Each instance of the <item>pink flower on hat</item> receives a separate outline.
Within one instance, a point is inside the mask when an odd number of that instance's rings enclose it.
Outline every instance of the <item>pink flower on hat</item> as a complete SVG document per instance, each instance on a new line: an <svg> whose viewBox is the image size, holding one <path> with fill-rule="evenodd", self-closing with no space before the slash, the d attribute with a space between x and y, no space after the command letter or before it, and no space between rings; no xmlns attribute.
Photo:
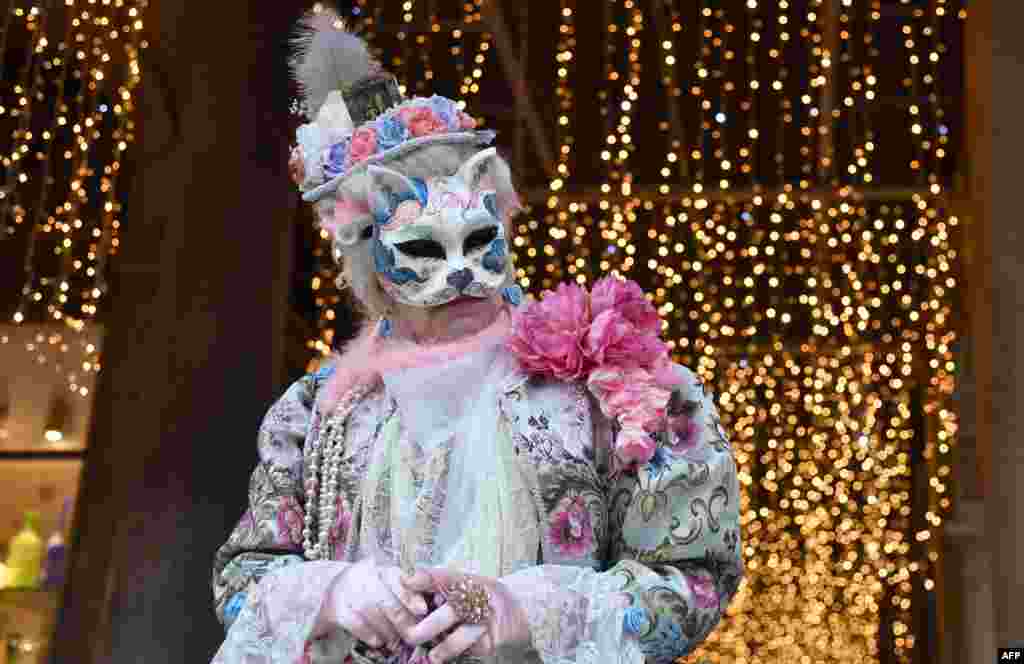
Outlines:
<svg viewBox="0 0 1024 664"><path fill-rule="evenodd" d="M463 112L459 112L458 116L459 124L460 128L464 130L471 130L476 128L477 123L475 119L469 115Z"/></svg>
<svg viewBox="0 0 1024 664"><path fill-rule="evenodd" d="M447 124L428 107L424 106L412 106L403 108L398 111L398 118L408 127L410 134L414 137L420 137L447 131Z"/></svg>
<svg viewBox="0 0 1024 664"><path fill-rule="evenodd" d="M362 126L353 133L350 148L350 158L353 163L357 163L365 160L373 155L377 152L377 132L375 128L371 126Z"/></svg>

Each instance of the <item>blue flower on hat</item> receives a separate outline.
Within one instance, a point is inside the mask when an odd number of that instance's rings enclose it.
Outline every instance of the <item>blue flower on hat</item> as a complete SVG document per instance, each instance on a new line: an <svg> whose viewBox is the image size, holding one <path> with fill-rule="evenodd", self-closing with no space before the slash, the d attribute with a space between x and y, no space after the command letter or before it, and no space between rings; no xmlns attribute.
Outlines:
<svg viewBox="0 0 1024 664"><path fill-rule="evenodd" d="M351 137L347 137L340 142L332 145L324 152L324 172L328 178L332 178L346 171L349 165L349 158Z"/></svg>
<svg viewBox="0 0 1024 664"><path fill-rule="evenodd" d="M410 135L408 129L395 115L390 115L382 118L377 124L377 141L378 149L382 151L390 149L399 145L410 139Z"/></svg>
<svg viewBox="0 0 1024 664"><path fill-rule="evenodd" d="M458 129L458 111L453 101L444 97L438 95L434 95L428 100L428 104L434 112L445 124L450 129Z"/></svg>

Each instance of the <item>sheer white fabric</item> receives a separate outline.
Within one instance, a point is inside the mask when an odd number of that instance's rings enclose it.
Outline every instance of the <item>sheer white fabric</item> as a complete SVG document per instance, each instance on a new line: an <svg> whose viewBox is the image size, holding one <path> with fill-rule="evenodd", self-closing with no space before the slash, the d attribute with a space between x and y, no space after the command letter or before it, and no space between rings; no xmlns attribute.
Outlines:
<svg viewBox="0 0 1024 664"><path fill-rule="evenodd" d="M644 658L635 640L624 634L623 623L625 607L616 605L616 592L623 582L608 573L599 573L590 569L556 565L539 565L501 579L513 592L527 613L534 646L544 664L643 664Z"/></svg>
<svg viewBox="0 0 1024 664"><path fill-rule="evenodd" d="M250 591L245 605L230 629L212 664L295 664L313 662L313 644L309 641L317 627L317 622L326 597L326 591L337 577L349 567L347 562L308 562L279 569L269 573ZM317 651L331 655L351 647L351 637L342 632L333 634L318 645ZM323 658L322 662L341 660Z"/></svg>
<svg viewBox="0 0 1024 664"><path fill-rule="evenodd" d="M396 415L409 441L415 441L416 453L404 453L394 427L386 427L382 442L382 468L391 468L392 523L390 529L405 547L399 558L403 566L440 566L496 578L534 563L539 542L539 518L515 458L512 446L498 408L499 396L523 378L497 342L486 349L441 365L384 374L385 390L397 405ZM442 477L423 477L423 467L440 470Z"/></svg>

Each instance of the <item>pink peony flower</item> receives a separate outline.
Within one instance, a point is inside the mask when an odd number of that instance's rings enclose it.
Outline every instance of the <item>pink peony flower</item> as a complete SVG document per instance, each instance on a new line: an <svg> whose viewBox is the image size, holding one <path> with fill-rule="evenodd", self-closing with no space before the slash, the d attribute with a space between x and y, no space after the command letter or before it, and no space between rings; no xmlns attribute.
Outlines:
<svg viewBox="0 0 1024 664"><path fill-rule="evenodd" d="M602 311L594 318L584 344L585 353L592 362L598 365L613 364L619 366L632 366L647 367L654 366L659 360L667 355L667 348L655 333L637 328L624 314L622 309L614 308Z"/></svg>
<svg viewBox="0 0 1024 664"><path fill-rule="evenodd" d="M405 107L398 111L398 117L407 127L412 137L419 137L447 131L447 124L429 108L424 106Z"/></svg>
<svg viewBox="0 0 1024 664"><path fill-rule="evenodd" d="M288 165L289 171L291 178L296 185L300 185L304 182L306 177L305 168L305 162L302 147L298 145L292 148Z"/></svg>
<svg viewBox="0 0 1024 664"><path fill-rule="evenodd" d="M548 538L551 543L561 554L573 557L581 557L591 552L594 542L594 537L590 513L581 496L564 499L564 504L561 510L555 513L549 528Z"/></svg>
<svg viewBox="0 0 1024 664"><path fill-rule="evenodd" d="M377 134L376 129L371 126L364 126L357 129L352 136L350 147L350 158L353 163L363 161L376 153L377 149Z"/></svg>
<svg viewBox="0 0 1024 664"><path fill-rule="evenodd" d="M590 367L582 350L582 342L589 323L587 294L576 285L560 284L555 292L550 292L540 301L523 306L519 309L508 344L511 351L518 356L520 364L527 371L564 380L574 380L585 376Z"/></svg>
<svg viewBox="0 0 1024 664"><path fill-rule="evenodd" d="M594 369L588 379L588 387L598 400L602 411L606 416L618 418L620 429L615 442L615 455L623 465L645 464L653 457L657 443L649 434L661 426L671 393L657 385L649 372L639 368L625 369L611 366Z"/></svg>
<svg viewBox="0 0 1024 664"><path fill-rule="evenodd" d="M458 116L459 124L460 128L464 130L471 130L476 128L477 124L476 120L469 115L463 112L459 112Z"/></svg>
<svg viewBox="0 0 1024 664"><path fill-rule="evenodd" d="M656 384L663 388L671 391L680 385L681 381L669 354L667 352L657 359L652 369L652 375Z"/></svg>
<svg viewBox="0 0 1024 664"><path fill-rule="evenodd" d="M608 310L617 310L621 316L640 332L657 336L661 329L661 320L655 307L648 301L639 285L632 280L623 280L610 276L597 281L591 291L591 304L594 318Z"/></svg>
<svg viewBox="0 0 1024 664"><path fill-rule="evenodd" d="M686 575L685 577L692 593L693 593L696 605L702 609L715 608L719 606L719 599L716 593L713 582L710 578L704 576L690 575Z"/></svg>
<svg viewBox="0 0 1024 664"><path fill-rule="evenodd" d="M294 498L288 496L282 500L281 506L277 514L277 533L279 543L288 546L298 546L302 544L302 534L304 522L302 509Z"/></svg>
<svg viewBox="0 0 1024 664"><path fill-rule="evenodd" d="M634 419L640 418L654 426L658 423L654 420L664 416L671 393L657 385L649 372L640 368L623 368L612 366L605 366L593 370L588 379L588 387L600 403L602 411L606 416Z"/></svg>

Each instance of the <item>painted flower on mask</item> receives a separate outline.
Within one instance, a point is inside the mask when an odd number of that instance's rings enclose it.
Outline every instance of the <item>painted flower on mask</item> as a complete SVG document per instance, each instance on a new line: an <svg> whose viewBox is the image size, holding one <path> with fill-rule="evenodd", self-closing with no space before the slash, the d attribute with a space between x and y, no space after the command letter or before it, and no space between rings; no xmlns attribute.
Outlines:
<svg viewBox="0 0 1024 664"><path fill-rule="evenodd" d="M414 106L400 109L397 116L407 127L414 138L443 132L447 130L447 125L435 114L431 108L424 106Z"/></svg>
<svg viewBox="0 0 1024 664"><path fill-rule="evenodd" d="M460 112L458 115L459 123L459 128L463 130L470 130L475 129L477 125L477 121L472 117L464 112Z"/></svg>
<svg viewBox="0 0 1024 664"><path fill-rule="evenodd" d="M277 534L279 543L286 546L298 546L302 544L302 532L304 524L303 513L296 499L285 496L277 513Z"/></svg>
<svg viewBox="0 0 1024 664"><path fill-rule="evenodd" d="M594 536L591 520L591 516L582 497L577 496L564 499L561 509L554 514L549 529L549 541L560 554L572 557L582 557L591 552L594 544Z"/></svg>
<svg viewBox="0 0 1024 664"><path fill-rule="evenodd" d="M688 585L694 596L696 606L704 609L715 608L719 607L719 599L715 590L714 584L711 578L700 575L686 575L685 577Z"/></svg>
<svg viewBox="0 0 1024 664"><path fill-rule="evenodd" d="M409 199L399 204L386 224L381 227L381 231L393 231L417 219L422 213L423 207L418 201Z"/></svg>
<svg viewBox="0 0 1024 664"><path fill-rule="evenodd" d="M589 324L587 293L576 285L560 284L556 291L548 293L542 300L521 307L517 313L517 320L509 341L509 348L517 357L523 368L532 373L551 376L563 380L574 380L585 376L589 368L581 345Z"/></svg>
<svg viewBox="0 0 1024 664"><path fill-rule="evenodd" d="M377 146L382 151L390 149L399 145L408 140L410 136L408 128L394 115L389 115L384 117L377 122Z"/></svg>
<svg viewBox="0 0 1024 664"><path fill-rule="evenodd" d="M340 142L334 144L325 150L323 161L325 174L328 178L332 178L344 172L348 169L350 161L350 151L351 137L347 137Z"/></svg>
<svg viewBox="0 0 1024 664"><path fill-rule="evenodd" d="M306 177L305 160L303 151L301 146L297 145L292 148L288 165L290 175L293 182L299 187L305 181Z"/></svg>
<svg viewBox="0 0 1024 664"><path fill-rule="evenodd" d="M355 131L351 138L350 151L350 158L353 164L363 161L376 153L378 145L377 130L371 126L362 126Z"/></svg>

